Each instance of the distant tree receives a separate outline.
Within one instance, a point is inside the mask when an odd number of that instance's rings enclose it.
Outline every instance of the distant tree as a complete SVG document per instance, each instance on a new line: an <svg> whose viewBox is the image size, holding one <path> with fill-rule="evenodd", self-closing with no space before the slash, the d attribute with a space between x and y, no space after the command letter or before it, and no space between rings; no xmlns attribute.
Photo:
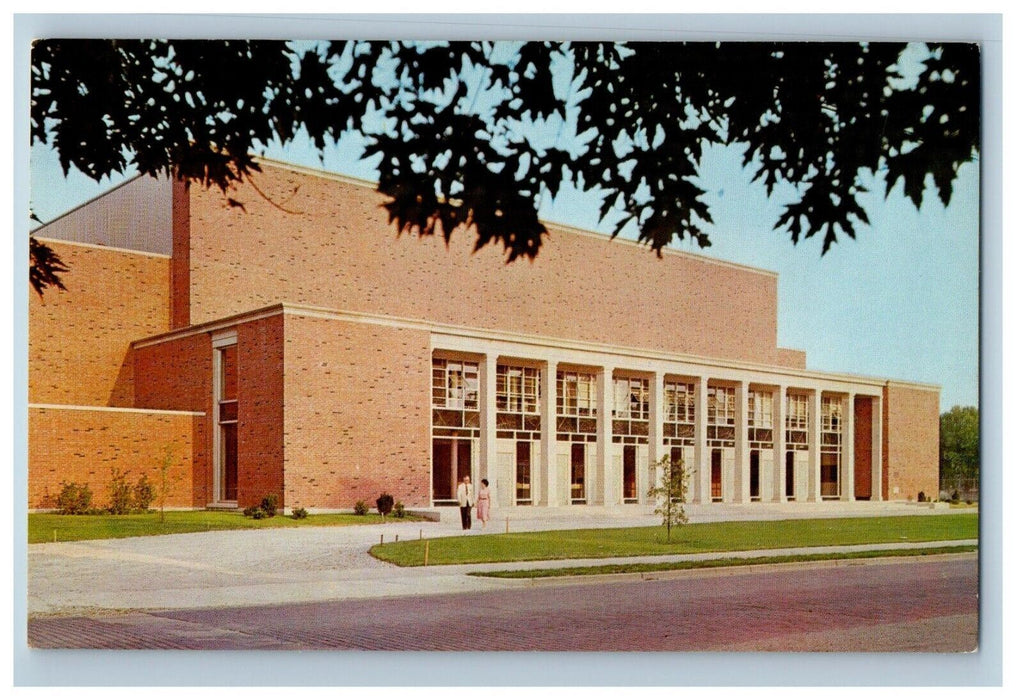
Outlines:
<svg viewBox="0 0 1023 700"><path fill-rule="evenodd" d="M133 168L145 175L165 174L224 191L260 168L251 153L272 142L287 143L306 133L319 150L349 129L367 137L363 156L376 162L389 216L399 231L448 237L463 224L475 230L477 248L493 243L504 245L508 260L535 257L547 232L536 210L568 182L603 199L600 212L618 231L633 222L641 240L658 252L676 237L709 246L710 214L698 176L708 146L738 144L768 193L781 184L793 185L796 193L775 224L796 242L823 232L822 251L870 220L856 198L869 175L883 174L888 194L898 185L918 208L929 182L947 206L960 165L975 158L979 147L979 49L973 44L928 44L919 75L901 67L906 43L787 43L323 42L52 39L36 42L32 53L31 138L55 148L65 173L73 166L94 179ZM59 259L33 246L36 291L59 282Z"/></svg>
<svg viewBox="0 0 1023 700"><path fill-rule="evenodd" d="M654 513L660 516L667 531L667 541L671 542L671 529L688 523L688 516L685 511L685 505L688 494L688 482L689 472L683 461L672 461L670 455L666 455L653 465L661 471L659 483L649 489L648 496L655 499L656 505Z"/></svg>
<svg viewBox="0 0 1023 700"><path fill-rule="evenodd" d="M956 406L940 416L940 475L943 480L958 481L964 479L975 479L979 477L980 462L979 447L979 410L975 407Z"/></svg>

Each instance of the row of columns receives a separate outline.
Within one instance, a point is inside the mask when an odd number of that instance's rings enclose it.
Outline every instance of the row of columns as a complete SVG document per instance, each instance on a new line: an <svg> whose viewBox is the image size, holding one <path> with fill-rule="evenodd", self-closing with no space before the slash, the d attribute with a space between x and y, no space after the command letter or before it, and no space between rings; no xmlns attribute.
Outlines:
<svg viewBox="0 0 1023 700"><path fill-rule="evenodd" d="M541 429L539 474L533 481L541 486L539 504L556 505L560 503L557 457L557 361L545 361L541 368ZM612 430L614 396L613 367L604 366L598 371L596 384L597 416L596 468L587 472L598 481L591 493L598 494L603 504L617 503L617 485L622 476L614 470ZM736 391L734 470L721 474L722 502L750 503L750 448L748 438L748 381L735 383ZM694 465L687 465L691 472L690 502L711 503L711 448L707 444L707 405L708 377L700 376L693 379L695 412ZM785 500L786 454L786 408L784 400L789 390L787 385L773 385L768 388L772 393L773 452L771 471L761 478L761 500L779 502ZM496 389L497 355L486 354L480 366L480 477L486 477L490 466L497 463L496 422ZM797 500L821 501L820 458L820 432L821 390L801 388L800 393L808 395L806 494L796 494ZM855 396L850 393L843 398L842 442L839 475L841 500L855 500ZM648 457L651 463L660 461L671 448L663 444L664 406L664 371L649 372ZM881 397L871 396L871 500L881 500ZM636 464L639 491L641 502L648 486L646 465Z"/></svg>

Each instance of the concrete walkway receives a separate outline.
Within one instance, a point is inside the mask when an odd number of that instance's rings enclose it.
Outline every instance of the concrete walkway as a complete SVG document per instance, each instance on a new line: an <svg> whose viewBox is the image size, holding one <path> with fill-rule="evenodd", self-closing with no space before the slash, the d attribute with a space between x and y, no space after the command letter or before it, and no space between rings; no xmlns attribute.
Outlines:
<svg viewBox="0 0 1023 700"><path fill-rule="evenodd" d="M553 561L402 568L378 561L366 552L371 545L386 541L458 536L461 532L456 509L442 509L440 522L391 523L346 527L220 531L140 538L29 545L28 613L32 615L77 614L97 611L174 609L290 603L480 591L519 586L527 582L466 576L471 571L559 567L567 561ZM522 531L655 525L660 523L649 505L616 507L515 508L497 510L487 532ZM913 504L858 503L722 505L688 506L691 522L892 515L928 515L944 511ZM732 556L757 556L767 551L719 554L674 555L569 561L569 565L690 560ZM847 551L882 548L873 546L818 548L829 551ZM813 549L771 550L770 554L793 554ZM891 544L891 549L922 546L917 544ZM936 547L963 542L929 543ZM477 522L472 534L482 533Z"/></svg>

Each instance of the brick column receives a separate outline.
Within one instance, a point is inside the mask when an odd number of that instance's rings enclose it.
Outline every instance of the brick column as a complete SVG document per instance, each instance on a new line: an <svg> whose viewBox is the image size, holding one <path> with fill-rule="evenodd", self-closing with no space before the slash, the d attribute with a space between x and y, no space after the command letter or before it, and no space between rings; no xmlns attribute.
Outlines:
<svg viewBox="0 0 1023 700"><path fill-rule="evenodd" d="M597 393L598 405L596 465L593 473L598 475L599 483L595 485L594 492L599 499L598 503L605 505L611 505L615 503L614 494L614 482L612 452L612 411L614 398L613 387L613 367L602 367L597 378Z"/></svg>
<svg viewBox="0 0 1023 700"><path fill-rule="evenodd" d="M540 499L541 505L552 506L560 505L559 496L556 444L556 385L557 363L553 361L546 361L541 371L541 454L540 459L542 476L541 480L542 488Z"/></svg>

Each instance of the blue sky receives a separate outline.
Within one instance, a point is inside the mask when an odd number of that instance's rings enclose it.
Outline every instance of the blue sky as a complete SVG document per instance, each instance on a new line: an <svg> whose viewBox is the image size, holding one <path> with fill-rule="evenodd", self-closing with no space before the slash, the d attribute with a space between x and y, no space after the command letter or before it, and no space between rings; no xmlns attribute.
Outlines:
<svg viewBox="0 0 1023 700"><path fill-rule="evenodd" d="M707 153L700 176L715 223L709 229L713 246L702 251L690 244L676 244L680 249L778 272L778 345L806 351L809 368L940 384L942 411L954 405L978 405L979 215L979 166L975 163L962 167L950 205L946 208L930 189L919 212L897 189L887 199L879 178L860 199L873 225L857 227L855 240L845 236L823 257L818 238L793 245L786 234L771 229L788 195L780 189L769 199L763 186L750 183L752 169L743 169L739 149L719 147ZM75 171L65 179L51 150L37 146L31 149L31 199L34 212L45 222L111 187L116 181L95 182ZM347 136L320 157L306 143L267 149L269 157L375 180L373 165L357 160L359 137ZM599 204L595 198L566 187L555 201L543 203L542 218L591 230L611 231L610 225L597 220Z"/></svg>

